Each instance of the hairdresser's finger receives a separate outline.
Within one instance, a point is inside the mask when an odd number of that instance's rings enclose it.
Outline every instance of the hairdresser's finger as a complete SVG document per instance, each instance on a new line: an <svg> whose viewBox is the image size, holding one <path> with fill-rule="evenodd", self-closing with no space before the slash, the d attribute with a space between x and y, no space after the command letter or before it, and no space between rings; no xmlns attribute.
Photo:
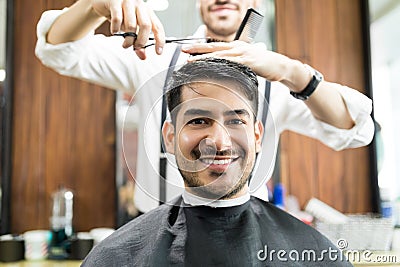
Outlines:
<svg viewBox="0 0 400 267"><path fill-rule="evenodd" d="M139 58L144 59L146 58L145 50L144 47L146 44L148 42L152 27L151 23L151 19L149 14L149 10L145 4L146 3L140 2L137 6L136 13L138 28L139 28L137 38L134 45L135 51Z"/></svg>
<svg viewBox="0 0 400 267"><path fill-rule="evenodd" d="M229 49L231 50L224 50L208 53L200 54L191 56L188 58L188 62L190 62L194 61L211 57L215 58L219 58L228 59L234 58L236 60L232 60L238 62L238 59L242 57L242 52L234 49Z"/></svg>
<svg viewBox="0 0 400 267"><path fill-rule="evenodd" d="M118 32L121 31L122 24L123 20L122 1L114 1L112 2L111 2L109 7L110 17L109 16L110 22L110 32L113 34Z"/></svg>
<svg viewBox="0 0 400 267"><path fill-rule="evenodd" d="M198 54L211 53L217 51L225 50L230 49L234 47L234 43L219 42L216 42L212 43L197 43L183 46L182 49L183 52L191 54Z"/></svg>
<svg viewBox="0 0 400 267"><path fill-rule="evenodd" d="M165 43L165 33L164 28L160 20L159 19L151 9L150 11L150 16L152 28L152 31L154 35L155 43L155 47L156 53L160 55L162 53Z"/></svg>
<svg viewBox="0 0 400 267"><path fill-rule="evenodd" d="M124 0L122 8L124 17L123 22L123 31L126 32L131 32L135 33L137 29L136 12L135 13L136 7L134 4L131 0ZM131 36L126 36L123 45L124 48L128 48L134 45L136 38L135 38Z"/></svg>

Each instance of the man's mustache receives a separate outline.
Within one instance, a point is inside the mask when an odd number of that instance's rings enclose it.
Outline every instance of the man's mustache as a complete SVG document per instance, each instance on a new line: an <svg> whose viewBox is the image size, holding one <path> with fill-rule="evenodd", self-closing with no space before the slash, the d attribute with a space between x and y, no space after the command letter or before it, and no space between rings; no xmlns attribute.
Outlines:
<svg viewBox="0 0 400 267"><path fill-rule="evenodd" d="M221 5L230 3L230 0L216 0L214 4L215 5Z"/></svg>
<svg viewBox="0 0 400 267"><path fill-rule="evenodd" d="M199 145L194 149L193 149L191 153L195 160L197 160L201 158L214 158L218 156L222 156L235 157L242 156L244 153L239 149L234 149L218 150L214 148L216 147L210 146L204 146L200 149Z"/></svg>
<svg viewBox="0 0 400 267"><path fill-rule="evenodd" d="M210 11L217 6L230 5L233 7L233 6L237 9L239 8L237 4L235 4L228 0L217 0L217 1L208 7L209 12Z"/></svg>

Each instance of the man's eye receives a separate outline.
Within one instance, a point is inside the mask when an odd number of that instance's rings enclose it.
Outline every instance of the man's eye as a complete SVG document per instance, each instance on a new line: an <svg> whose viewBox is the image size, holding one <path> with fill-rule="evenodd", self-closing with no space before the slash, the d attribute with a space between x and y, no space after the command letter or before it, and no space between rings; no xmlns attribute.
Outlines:
<svg viewBox="0 0 400 267"><path fill-rule="evenodd" d="M199 118L195 118L197 119L193 119L188 122L188 124L193 125L200 125L205 124L207 123L205 119Z"/></svg>
<svg viewBox="0 0 400 267"><path fill-rule="evenodd" d="M240 119L232 119L228 121L228 124L234 125L238 125L245 124L246 122Z"/></svg>

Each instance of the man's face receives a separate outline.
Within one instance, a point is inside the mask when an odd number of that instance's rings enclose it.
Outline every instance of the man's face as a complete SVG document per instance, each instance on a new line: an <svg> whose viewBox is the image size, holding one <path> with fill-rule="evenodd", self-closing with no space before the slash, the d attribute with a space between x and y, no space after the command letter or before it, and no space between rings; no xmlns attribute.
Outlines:
<svg viewBox="0 0 400 267"><path fill-rule="evenodd" d="M256 7L258 1L254 0L199 0L199 6L202 19L208 30L208 34L214 38L217 38L226 41L232 41L234 35L238 29L240 24L244 17L248 8L252 7Z"/></svg>
<svg viewBox="0 0 400 267"><path fill-rule="evenodd" d="M260 144L263 130L260 122L254 122L254 116L248 100L236 90L228 89L233 88L233 84L223 87L214 83L202 83L194 83L189 86L184 86L182 90L182 103L178 108L175 127L171 123L167 123L163 130L164 138L168 152L175 154L177 165L183 177L187 190L197 195L210 199L225 199L244 194L248 190L247 181L254 166L256 152L260 151Z"/></svg>

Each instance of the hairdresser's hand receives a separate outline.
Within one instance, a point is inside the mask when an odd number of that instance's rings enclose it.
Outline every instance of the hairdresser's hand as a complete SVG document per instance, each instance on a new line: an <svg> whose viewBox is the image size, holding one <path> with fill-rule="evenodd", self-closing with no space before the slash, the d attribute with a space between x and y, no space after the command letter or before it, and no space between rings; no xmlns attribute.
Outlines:
<svg viewBox="0 0 400 267"><path fill-rule="evenodd" d="M150 33L153 32L155 40L155 48L157 54L161 54L165 43L165 33L162 24L151 8L141 0L91 0L93 10L99 15L107 18L111 23L110 29L111 33L116 33L120 31L127 32L135 32L138 34L137 39L130 37L126 37L122 47L127 48L133 46L139 58L144 59L146 58L145 49L141 48L145 45L149 38Z"/></svg>
<svg viewBox="0 0 400 267"><path fill-rule="evenodd" d="M195 44L188 46L184 46L182 50L187 53L194 54L199 53L202 55L191 56L188 61L193 61L207 57L213 57L222 58L240 63L248 66L258 75L272 81L281 81L285 75L286 68L286 64L290 64L291 59L290 59L285 56L266 49L265 45L262 43L251 44L240 41L236 41L227 43L223 42L207 43Z"/></svg>
<svg viewBox="0 0 400 267"><path fill-rule="evenodd" d="M312 79L312 75L308 68L301 62L288 57L268 50L261 44L250 44L238 41L227 43L212 43L194 44L190 46L184 46L183 51L191 54L200 53L201 55L190 57L189 61L198 60L205 57L213 57L222 58L240 63L246 65L259 75L271 81L279 81L288 87L290 91L298 92L302 91L310 81ZM326 123L338 128L345 129L351 129L355 124L350 114L338 88L342 86L338 84L329 82L323 80L319 85L317 89L308 100L304 102L310 110L315 118Z"/></svg>

